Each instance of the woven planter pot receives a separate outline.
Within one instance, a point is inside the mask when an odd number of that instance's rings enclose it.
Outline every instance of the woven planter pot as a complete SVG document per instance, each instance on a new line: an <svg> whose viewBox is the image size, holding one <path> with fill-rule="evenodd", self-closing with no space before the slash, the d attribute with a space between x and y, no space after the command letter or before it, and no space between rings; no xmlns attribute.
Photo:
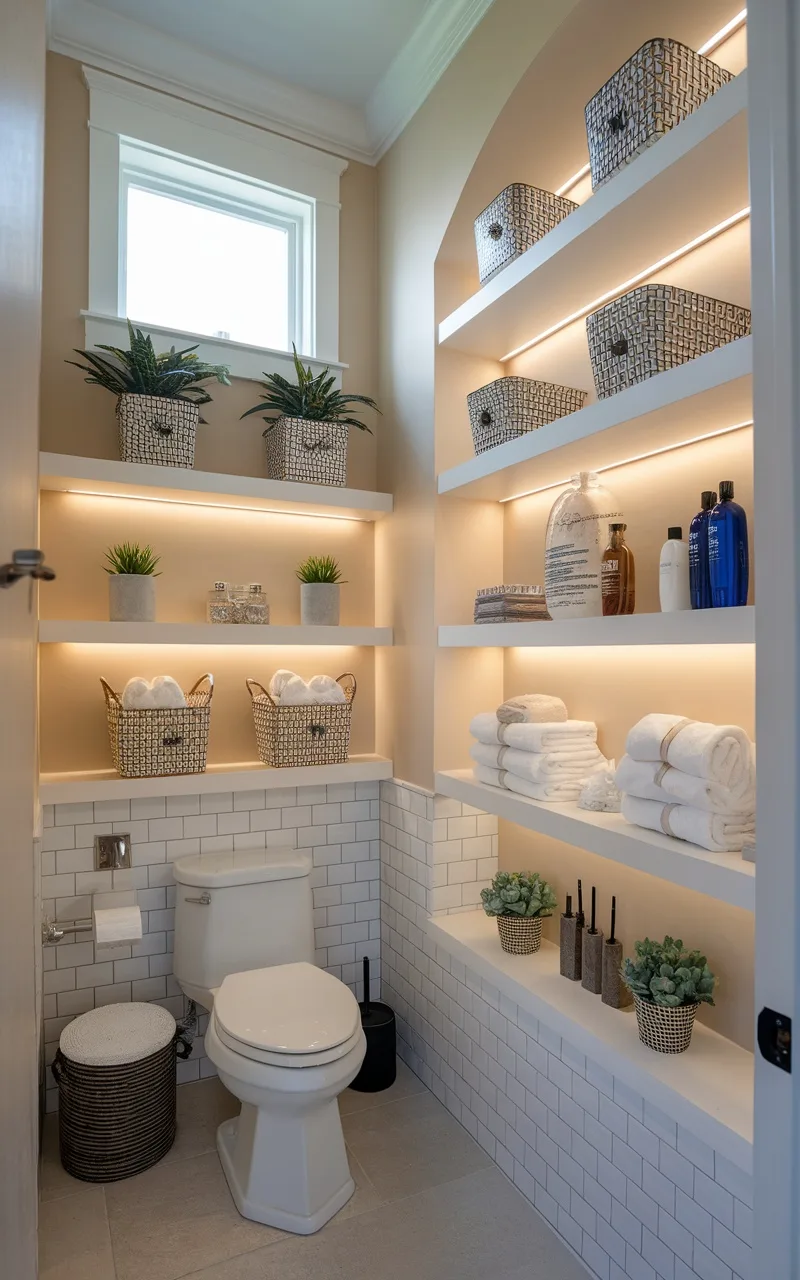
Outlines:
<svg viewBox="0 0 800 1280"><path fill-rule="evenodd" d="M348 425L337 422L322 422L282 416L264 431L268 478L279 480L333 486L345 486L347 478Z"/></svg>
<svg viewBox="0 0 800 1280"><path fill-rule="evenodd" d="M541 943L542 921L541 917L523 917L511 915L496 916L502 949L510 954L525 955L539 951Z"/></svg>
<svg viewBox="0 0 800 1280"><path fill-rule="evenodd" d="M648 41L615 73L589 102L585 110L593 189L597 188L642 151L653 144L700 106L734 76L714 62L673 39L653 39Z"/></svg>
<svg viewBox="0 0 800 1280"><path fill-rule="evenodd" d="M480 282L485 283L498 271L519 256L545 235L578 206L572 201L526 184L514 183L505 188L475 220L474 227Z"/></svg>
<svg viewBox="0 0 800 1280"><path fill-rule="evenodd" d="M640 1041L653 1051L665 1054L675 1054L685 1052L690 1046L694 1021L699 1005L695 1004L674 1008L656 1005L634 994L634 1000Z"/></svg>
<svg viewBox="0 0 800 1280"><path fill-rule="evenodd" d="M747 308L665 284L649 284L633 290L588 316L586 322L590 357L598 398L607 398L628 387L700 356L749 334L751 329L751 313Z"/></svg>
<svg viewBox="0 0 800 1280"><path fill-rule="evenodd" d="M146 395L124 394L118 398L117 407L121 461L128 462L187 468L194 468L196 434L199 417L199 407L185 400Z"/></svg>
<svg viewBox="0 0 800 1280"><path fill-rule="evenodd" d="M348 758L352 705L356 692L356 681L351 672L336 677L348 700L343 703L281 706L275 703L266 689L254 679L247 677L246 684L250 694L259 755L263 764L275 768L346 763Z"/></svg>
<svg viewBox="0 0 800 1280"><path fill-rule="evenodd" d="M101 677L106 704L109 735L113 764L120 777L157 777L200 773L205 772L213 691L213 676L205 673L185 695L187 707L175 709L123 709L121 696ZM200 692L200 685L208 683L208 689Z"/></svg>
<svg viewBox="0 0 800 1280"><path fill-rule="evenodd" d="M508 376L494 381L469 394L467 400L474 446L477 454L514 439L582 408L586 400L586 393L576 389L514 376Z"/></svg>

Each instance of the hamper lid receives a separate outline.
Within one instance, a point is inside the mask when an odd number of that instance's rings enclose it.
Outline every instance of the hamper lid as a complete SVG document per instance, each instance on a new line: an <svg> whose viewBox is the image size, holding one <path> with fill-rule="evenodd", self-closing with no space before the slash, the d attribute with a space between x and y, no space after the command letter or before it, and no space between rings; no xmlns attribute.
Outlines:
<svg viewBox="0 0 800 1280"><path fill-rule="evenodd" d="M162 1006L141 1002L114 1004L92 1010L77 1017L62 1031L59 1046L62 1054L71 1061L90 1066L105 1066L130 1064L141 1060L164 1048L175 1037L176 1025L174 1017Z"/></svg>

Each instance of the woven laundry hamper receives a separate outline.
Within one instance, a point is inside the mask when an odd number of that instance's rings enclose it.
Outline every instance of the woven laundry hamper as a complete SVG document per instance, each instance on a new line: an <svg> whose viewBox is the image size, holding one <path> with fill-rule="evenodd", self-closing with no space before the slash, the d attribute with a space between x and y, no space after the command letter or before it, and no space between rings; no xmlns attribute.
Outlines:
<svg viewBox="0 0 800 1280"><path fill-rule="evenodd" d="M513 183L504 189L475 220L474 228L480 283L485 283L498 271L518 257L578 207L575 202L523 183Z"/></svg>
<svg viewBox="0 0 800 1280"><path fill-rule="evenodd" d="M61 1165L74 1177L91 1182L112 1182L142 1172L160 1160L171 1149L176 1133L176 1051L180 1045L181 1056L187 1056L184 1044L177 1039L175 1018L158 1004L134 1003L110 1005L89 1011L73 1020L63 1031L52 1070L59 1089L59 1130Z"/></svg>
<svg viewBox="0 0 800 1280"><path fill-rule="evenodd" d="M214 684L212 675L206 672L185 694L186 706L181 708L124 709L121 697L101 676L100 681L105 696L109 737L114 768L123 778L173 776L205 772ZM209 689L201 691L200 687L206 681Z"/></svg>
<svg viewBox="0 0 800 1280"><path fill-rule="evenodd" d="M336 677L345 694L346 701L341 703L290 705L277 705L263 685L249 677L246 682L251 699L259 755L262 762L269 767L284 767L346 763L349 749L352 705L357 689L355 676L350 672Z"/></svg>
<svg viewBox="0 0 800 1280"><path fill-rule="evenodd" d="M587 393L576 389L515 376L506 376L485 385L466 396L474 447L477 454L514 439L584 407Z"/></svg>

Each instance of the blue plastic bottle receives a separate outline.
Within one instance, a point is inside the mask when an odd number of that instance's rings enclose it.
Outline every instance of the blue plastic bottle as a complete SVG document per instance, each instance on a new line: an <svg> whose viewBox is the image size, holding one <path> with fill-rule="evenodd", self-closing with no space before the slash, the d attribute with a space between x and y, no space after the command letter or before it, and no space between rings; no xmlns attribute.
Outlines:
<svg viewBox="0 0 800 1280"><path fill-rule="evenodd" d="M747 601L749 578L749 558L746 514L741 506L734 501L734 486L732 481L722 481L719 486L720 500L709 514L708 525L708 539L709 571L712 607L732 607L745 605Z"/></svg>
<svg viewBox="0 0 800 1280"><path fill-rule="evenodd" d="M703 491L701 498L701 509L691 522L689 532L689 563L691 608L696 609L704 609L712 607L712 602L709 572L708 541L708 524L710 512L717 500L717 494L712 491Z"/></svg>

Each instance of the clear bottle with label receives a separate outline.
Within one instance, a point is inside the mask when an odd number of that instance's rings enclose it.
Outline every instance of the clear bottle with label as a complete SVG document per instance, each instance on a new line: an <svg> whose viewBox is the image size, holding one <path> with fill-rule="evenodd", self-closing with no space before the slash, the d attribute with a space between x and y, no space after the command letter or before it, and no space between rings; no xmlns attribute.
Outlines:
<svg viewBox="0 0 800 1280"><path fill-rule="evenodd" d="M601 616L603 612L602 601L602 560L606 529L610 521L621 521L623 516L619 503L592 472L582 472L572 478L570 485L557 499L551 511L547 526L545 550L545 594L548 611L554 620Z"/></svg>
<svg viewBox="0 0 800 1280"><path fill-rule="evenodd" d="M260 583L251 583L248 587L247 596L244 603L244 621L249 624L262 625L269 623L269 607L266 596L263 591Z"/></svg>
<svg viewBox="0 0 800 1280"><path fill-rule="evenodd" d="M661 550L659 565L659 587L660 607L662 612L682 611L691 609L689 566L689 548L687 543L682 540L682 527L669 527L668 538Z"/></svg>
<svg viewBox="0 0 800 1280"><path fill-rule="evenodd" d="M228 624L234 622L233 609L229 596L229 583L221 581L214 583L213 589L208 592L206 614L208 622L214 624Z"/></svg>
<svg viewBox="0 0 800 1280"><path fill-rule="evenodd" d="M689 561L691 608L696 609L706 609L712 607L709 567L708 542L708 524L711 510L717 501L717 494L712 491L703 491L701 495L701 509L691 521L689 533Z"/></svg>
<svg viewBox="0 0 800 1280"><path fill-rule="evenodd" d="M603 616L611 616L633 614L635 605L635 566L633 554L625 541L624 535L627 527L625 523L610 523L609 528L609 544L602 556L602 608Z"/></svg>

